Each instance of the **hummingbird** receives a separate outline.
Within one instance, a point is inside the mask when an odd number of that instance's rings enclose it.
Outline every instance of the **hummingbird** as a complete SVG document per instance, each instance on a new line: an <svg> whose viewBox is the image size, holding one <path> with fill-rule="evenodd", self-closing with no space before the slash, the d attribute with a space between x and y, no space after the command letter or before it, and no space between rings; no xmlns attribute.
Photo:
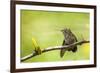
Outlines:
<svg viewBox="0 0 100 73"><path fill-rule="evenodd" d="M76 36L72 33L70 29L65 28L61 30L62 34L63 32L64 38L62 45L64 46L65 45L69 45L74 43L78 41L77 40ZM76 45L74 46L69 47L68 51L76 52L77 50L77 46ZM67 50L62 48L60 52L60 57L62 58L64 55L66 51Z"/></svg>

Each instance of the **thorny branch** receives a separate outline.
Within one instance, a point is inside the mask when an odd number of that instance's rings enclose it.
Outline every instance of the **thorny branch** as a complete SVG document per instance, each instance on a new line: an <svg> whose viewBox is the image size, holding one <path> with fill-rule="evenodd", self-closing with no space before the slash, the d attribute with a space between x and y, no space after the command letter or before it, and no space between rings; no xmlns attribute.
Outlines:
<svg viewBox="0 0 100 73"><path fill-rule="evenodd" d="M69 45L63 46L59 46L49 47L43 50L42 53L43 53L55 50L59 50L64 49L68 50L69 47L76 45L81 45L85 43L89 43L91 41L81 40L83 41L79 41ZM34 53L32 53L22 58L21 57L21 62L25 61L26 60L35 56L39 55L41 54L37 54L35 51Z"/></svg>

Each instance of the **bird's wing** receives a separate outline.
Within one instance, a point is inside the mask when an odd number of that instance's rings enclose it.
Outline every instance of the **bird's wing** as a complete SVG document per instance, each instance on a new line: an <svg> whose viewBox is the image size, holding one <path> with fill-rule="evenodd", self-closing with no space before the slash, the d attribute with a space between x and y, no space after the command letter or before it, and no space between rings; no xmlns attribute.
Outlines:
<svg viewBox="0 0 100 73"><path fill-rule="evenodd" d="M67 50L62 48L60 52L60 57L62 58L64 55L66 51Z"/></svg>
<svg viewBox="0 0 100 73"><path fill-rule="evenodd" d="M60 57L62 58L63 57L65 52L67 52L65 51L67 50L62 48L60 52ZM62 45L65 45L65 40L64 40Z"/></svg>

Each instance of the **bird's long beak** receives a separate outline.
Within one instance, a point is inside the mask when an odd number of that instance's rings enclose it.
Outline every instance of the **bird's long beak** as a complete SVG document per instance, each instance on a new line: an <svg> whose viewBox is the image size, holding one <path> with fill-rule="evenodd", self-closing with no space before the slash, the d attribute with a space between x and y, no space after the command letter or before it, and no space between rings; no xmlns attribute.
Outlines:
<svg viewBox="0 0 100 73"><path fill-rule="evenodd" d="M62 32L63 32L63 30L59 30Z"/></svg>

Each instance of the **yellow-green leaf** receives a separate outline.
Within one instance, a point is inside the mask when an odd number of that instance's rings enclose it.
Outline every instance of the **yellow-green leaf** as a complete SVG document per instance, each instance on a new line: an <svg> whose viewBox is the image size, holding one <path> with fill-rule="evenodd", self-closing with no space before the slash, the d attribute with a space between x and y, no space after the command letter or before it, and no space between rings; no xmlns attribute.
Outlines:
<svg viewBox="0 0 100 73"><path fill-rule="evenodd" d="M32 40L34 48L35 46L35 51L39 54L43 53L42 52L37 42L36 41L36 40L33 36Z"/></svg>
<svg viewBox="0 0 100 73"><path fill-rule="evenodd" d="M32 39L33 45L36 49L38 46L38 45L35 38L33 36Z"/></svg>

